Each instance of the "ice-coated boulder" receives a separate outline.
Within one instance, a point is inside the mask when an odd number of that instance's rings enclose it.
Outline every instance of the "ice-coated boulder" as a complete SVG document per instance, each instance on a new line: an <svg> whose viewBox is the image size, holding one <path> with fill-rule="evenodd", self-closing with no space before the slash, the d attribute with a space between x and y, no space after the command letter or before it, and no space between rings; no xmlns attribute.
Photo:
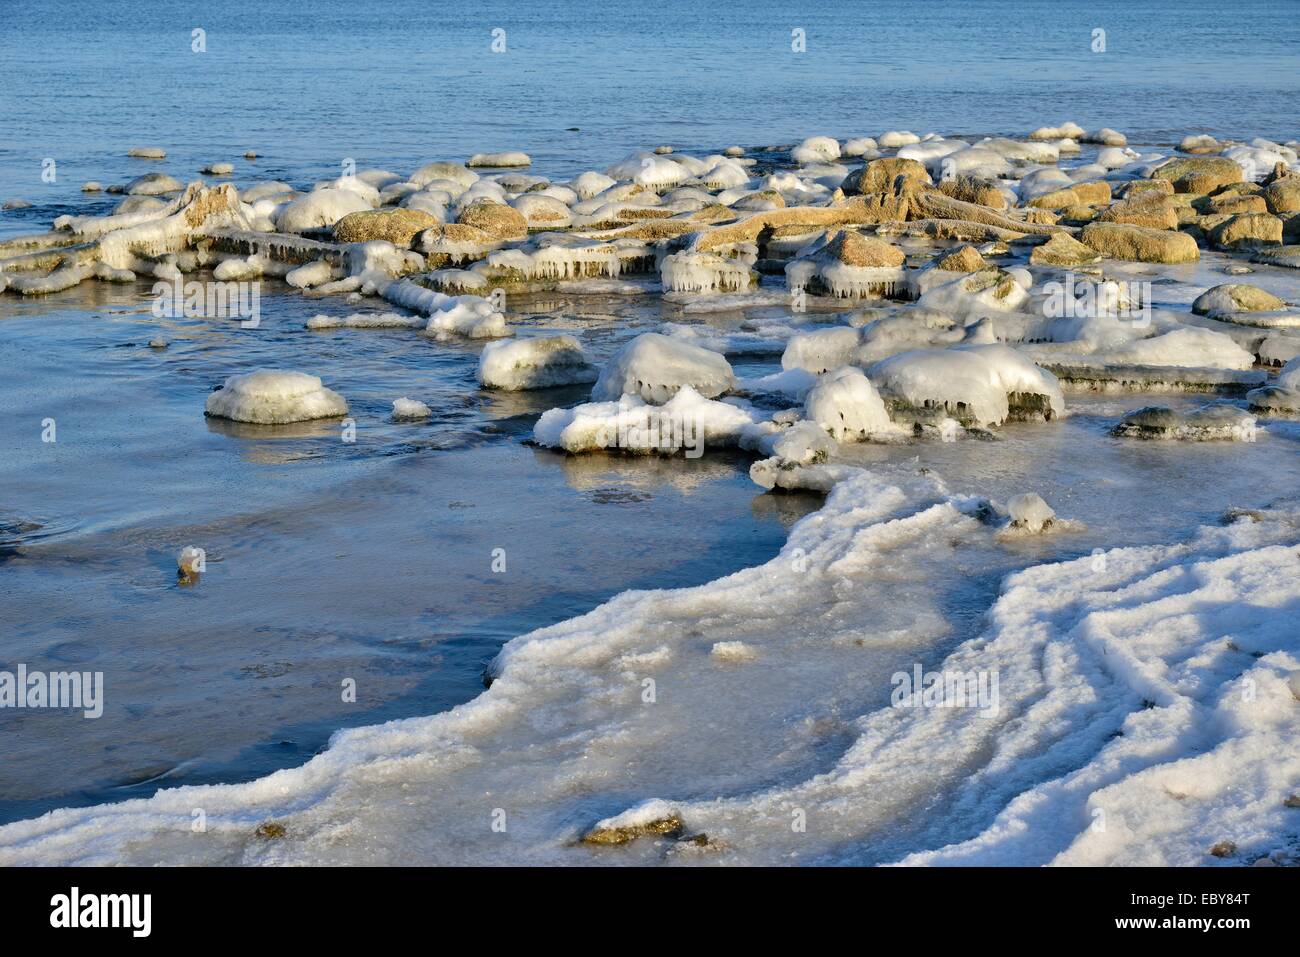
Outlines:
<svg viewBox="0 0 1300 957"><path fill-rule="evenodd" d="M340 395L324 387L320 378L303 372L259 369L250 373L229 377L222 388L208 396L204 413L209 416L256 424L283 424L344 415L348 410L347 402Z"/></svg>
<svg viewBox="0 0 1300 957"><path fill-rule="evenodd" d="M619 350L601 373L592 390L592 400L613 400L627 394L636 395L652 403L666 403L682 386L689 386L707 398L713 398L735 387L735 379L730 365L722 355L657 333L648 333L637 337Z"/></svg>
<svg viewBox="0 0 1300 957"><path fill-rule="evenodd" d="M478 372L479 381L484 387L510 391L537 389L568 385L592 383L597 379L597 371L588 361L577 339L569 335L556 335L489 343L481 354Z"/></svg>

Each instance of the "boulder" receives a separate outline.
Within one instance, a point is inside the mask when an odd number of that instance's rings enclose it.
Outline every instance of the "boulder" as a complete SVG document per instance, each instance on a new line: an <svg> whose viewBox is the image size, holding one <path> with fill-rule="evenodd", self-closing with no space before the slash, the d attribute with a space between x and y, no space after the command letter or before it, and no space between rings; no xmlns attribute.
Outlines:
<svg viewBox="0 0 1300 957"><path fill-rule="evenodd" d="M425 211L407 208L393 208L360 211L347 214L335 223L333 230L335 239L340 242L364 242L374 240L383 240L407 249L418 234L439 224L438 219Z"/></svg>
<svg viewBox="0 0 1300 957"><path fill-rule="evenodd" d="M1082 243L1110 258L1133 261L1175 264L1199 261L1200 255L1195 239L1185 233L1123 224L1094 222L1084 227L1079 236Z"/></svg>
<svg viewBox="0 0 1300 957"><path fill-rule="evenodd" d="M1175 192L1204 194L1224 185L1243 181L1243 169L1232 159L1217 157L1194 157L1173 159L1154 170L1151 175L1151 179L1165 179L1173 184Z"/></svg>

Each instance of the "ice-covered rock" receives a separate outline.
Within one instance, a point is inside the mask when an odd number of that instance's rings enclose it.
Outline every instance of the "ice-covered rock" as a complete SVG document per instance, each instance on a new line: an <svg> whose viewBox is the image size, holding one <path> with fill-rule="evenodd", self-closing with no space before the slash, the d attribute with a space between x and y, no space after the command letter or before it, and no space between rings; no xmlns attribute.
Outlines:
<svg viewBox="0 0 1300 957"><path fill-rule="evenodd" d="M466 165L470 168L480 167L499 168L518 168L531 166L532 161L528 154L520 151L508 151L492 153L477 153L470 157Z"/></svg>
<svg viewBox="0 0 1300 957"><path fill-rule="evenodd" d="M786 370L804 370L819 375L853 362L861 339L861 330L848 326L833 326L791 336L787 343L781 359L782 368Z"/></svg>
<svg viewBox="0 0 1300 957"><path fill-rule="evenodd" d="M1038 366L1015 349L998 344L936 349L922 349L905 352L875 364L868 370L868 376L889 396L915 409L938 409L959 420L981 426L1002 424L1012 415L1052 418L1062 415L1066 409L1061 389L1054 375Z"/></svg>
<svg viewBox="0 0 1300 957"><path fill-rule="evenodd" d="M394 420L403 421L415 421L428 418L431 414L431 410L428 405L421 401L411 399L407 397L401 397L392 402L393 407L392 416Z"/></svg>
<svg viewBox="0 0 1300 957"><path fill-rule="evenodd" d="M601 373L592 390L592 400L615 400L624 395L634 395L653 403L665 403L680 389L688 386L705 398L713 398L735 387L735 378L730 365L722 355L657 333L647 333L637 337L623 347L614 355Z"/></svg>
<svg viewBox="0 0 1300 957"><path fill-rule="evenodd" d="M1284 310L1287 305L1285 301L1257 286L1233 283L1215 286L1198 296L1192 305L1192 313L1213 317L1242 312Z"/></svg>
<svg viewBox="0 0 1300 957"><path fill-rule="evenodd" d="M1207 405L1188 413L1179 412L1167 407L1155 406L1143 408L1126 415L1112 431L1116 436L1149 439L1174 439L1198 441L1221 440L1255 442L1257 429L1255 416L1229 403L1221 402Z"/></svg>
<svg viewBox="0 0 1300 957"><path fill-rule="evenodd" d="M686 384L663 405L653 405L634 395L625 395L614 401L586 403L571 409L552 409L542 415L534 427L533 439L537 444L574 453L613 449L639 453L673 454L681 451L688 457L699 457L707 445L734 446L756 425L756 416L733 404L708 399Z"/></svg>
<svg viewBox="0 0 1300 957"><path fill-rule="evenodd" d="M883 400L876 388L860 369L853 367L843 367L821 377L805 398L805 412L807 419L822 427L839 442L864 440L872 436L899 432L898 428L890 419Z"/></svg>
<svg viewBox="0 0 1300 957"><path fill-rule="evenodd" d="M661 280L665 292L693 292L700 293L733 292L745 290L757 284L758 276L746 261L723 256L708 252L686 250L665 256L660 265Z"/></svg>
<svg viewBox="0 0 1300 957"><path fill-rule="evenodd" d="M1252 410L1271 416L1282 416L1289 417L1300 415L1300 358L1292 358L1280 371L1276 380L1265 386L1247 393L1247 399Z"/></svg>
<svg viewBox="0 0 1300 957"><path fill-rule="evenodd" d="M808 289L815 293L842 298L889 297L911 298L911 287L908 280L903 250L889 243L849 230L832 232L801 250L797 258L785 266L787 286L791 289Z"/></svg>
<svg viewBox="0 0 1300 957"><path fill-rule="evenodd" d="M333 188L320 188L292 201L281 207L275 219L275 226L278 231L297 234L328 230L348 214L372 210L372 204L356 190Z"/></svg>
<svg viewBox="0 0 1300 957"><path fill-rule="evenodd" d="M478 370L479 381L484 387L511 391L537 389L594 382L598 377L596 369L588 362L579 341L569 334L526 338L487 344L481 355Z"/></svg>
<svg viewBox="0 0 1300 957"><path fill-rule="evenodd" d="M210 394L206 402L205 413L209 416L256 424L283 424L345 415L348 410L347 402L338 394L324 387L320 378L303 372L259 369L250 373L229 377L222 388Z"/></svg>
<svg viewBox="0 0 1300 957"><path fill-rule="evenodd" d="M1011 526L1037 534L1053 522L1056 516L1054 511L1037 493L1029 492L1014 496L1006 503Z"/></svg>

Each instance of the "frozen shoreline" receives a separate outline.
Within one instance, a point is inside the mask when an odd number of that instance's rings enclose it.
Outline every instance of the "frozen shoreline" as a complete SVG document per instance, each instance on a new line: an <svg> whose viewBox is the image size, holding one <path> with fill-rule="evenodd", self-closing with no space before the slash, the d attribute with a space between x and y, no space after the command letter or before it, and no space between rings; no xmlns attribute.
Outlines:
<svg viewBox="0 0 1300 957"><path fill-rule="evenodd" d="M859 471L835 488L823 509L801 521L774 560L695 589L624 594L585 616L513 640L501 651L496 681L478 699L443 714L343 732L309 764L249 784L168 790L148 800L53 813L0 828L0 863L632 863L665 862L1207 864L1211 845L1229 840L1239 849L1223 864L1296 854L1295 812L1284 806L1300 777L1294 684L1300 683L1300 647L1290 623L1300 605L1300 513L1293 504L1202 531L1187 543L1130 548L1029 568L1006 579L985 630L927 669L998 672L1001 701L993 717L974 708L889 707L890 673L915 658L918 639L943 632L943 585L960 577L959 566L995 545L977 499L947 493L932 477L888 480ZM611 848L574 843L602 820L635 827L667 817L679 818L687 840L651 835ZM834 705L864 691L884 705L843 713ZM739 660L709 652L719 641L742 642L754 655ZM283 838L257 836L266 822L284 825ZM646 677L654 679L656 703L643 701ZM190 830L201 808L207 833Z"/></svg>

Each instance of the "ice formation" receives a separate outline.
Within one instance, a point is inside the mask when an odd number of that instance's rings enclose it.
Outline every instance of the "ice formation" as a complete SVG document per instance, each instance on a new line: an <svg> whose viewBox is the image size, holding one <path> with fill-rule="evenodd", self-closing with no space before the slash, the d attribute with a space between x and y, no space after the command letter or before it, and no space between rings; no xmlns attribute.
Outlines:
<svg viewBox="0 0 1300 957"><path fill-rule="evenodd" d="M397 421L416 421L428 418L431 414L431 410L428 405L421 401L411 399L407 397L402 397L393 401L392 406L392 418Z"/></svg>
<svg viewBox="0 0 1300 957"><path fill-rule="evenodd" d="M994 345L960 346L948 350L923 349L906 352L874 364L867 374L885 392L909 406L922 409L939 408L958 420L983 426L1001 424L1012 414L1041 416L1049 419L1063 414L1065 407L1061 388L1055 377L1012 348Z"/></svg>
<svg viewBox="0 0 1300 957"><path fill-rule="evenodd" d="M1053 522L1056 516L1054 511L1036 492L1018 494L1008 501L1007 509L1011 525L1035 533L1041 532L1044 528Z"/></svg>
<svg viewBox="0 0 1300 957"><path fill-rule="evenodd" d="M680 388L688 386L707 398L713 398L735 387L735 379L730 365L722 355L657 333L647 333L637 337L619 350L610 360L598 378L592 390L592 400L616 400L624 395L634 395L653 403L666 403Z"/></svg>
<svg viewBox="0 0 1300 957"><path fill-rule="evenodd" d="M845 366L821 377L805 398L804 405L807 419L821 426L839 442L867 439L873 435L889 434L899 431L890 419L884 403L875 387L860 369Z"/></svg>
<svg viewBox="0 0 1300 957"><path fill-rule="evenodd" d="M1289 611L1300 599L1295 512L1279 511L1203 529L1181 543L1122 548L1027 568L1004 579L980 632L928 666L943 676L987 676L968 685L968 707L908 707L904 688L920 649L948 630L945 602L994 533L978 516L982 505L922 478L903 481L856 470L842 476L821 510L793 527L787 545L771 561L697 588L627 592L583 616L513 639L494 663L492 687L474 701L437 715L342 731L308 764L247 783L162 790L149 799L58 811L0 828L0 864L233 864L622 863L719 864L958 864L1205 865L1216 842L1233 841L1241 863L1295 851L1286 803L1300 774L1295 679L1300 653ZM483 829L483 793L512 810L511 843L465 840ZM640 694L646 677L673 691L673 713L646 707ZM194 807L204 807L208 828L204 841L185 840ZM267 819L283 823L284 840L258 840L255 828ZM842 716L838 703L851 697L864 707ZM917 819L921 804L939 811Z"/></svg>
<svg viewBox="0 0 1300 957"><path fill-rule="evenodd" d="M568 335L557 335L488 343L481 355L478 370L479 381L484 387L512 391L547 388L557 386L593 383L598 377L595 368L588 362L578 339Z"/></svg>
<svg viewBox="0 0 1300 957"><path fill-rule="evenodd" d="M250 373L228 377L223 387L208 396L204 412L209 416L262 425L283 424L345 415L348 411L347 403L340 395L324 387L320 378L303 372L259 369Z"/></svg>
<svg viewBox="0 0 1300 957"><path fill-rule="evenodd" d="M737 445L743 436L752 432L757 420L753 414L733 404L707 399L689 385L684 385L663 405L653 405L634 395L626 395L616 401L586 403L570 409L553 409L543 414L534 428L533 438L537 444L574 453L613 449L636 453L684 454L693 458L702 454L707 446Z"/></svg>

